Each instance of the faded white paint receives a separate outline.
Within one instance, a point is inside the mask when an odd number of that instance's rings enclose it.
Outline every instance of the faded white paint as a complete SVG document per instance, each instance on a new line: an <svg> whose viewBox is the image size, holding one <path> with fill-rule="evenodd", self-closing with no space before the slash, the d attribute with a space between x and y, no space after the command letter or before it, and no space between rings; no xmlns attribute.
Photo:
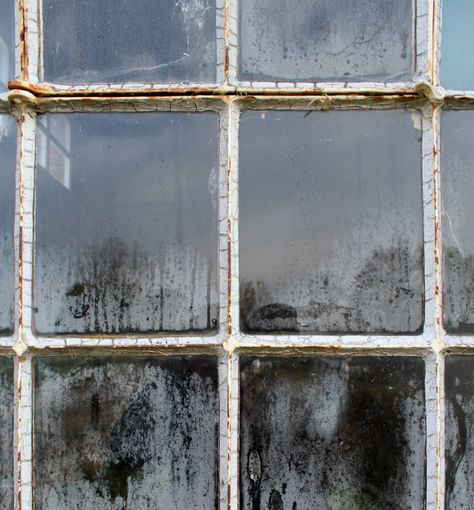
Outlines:
<svg viewBox="0 0 474 510"><path fill-rule="evenodd" d="M20 119L17 177L17 204L15 228L15 252L22 269L21 276L17 265L17 318L21 310L22 321L12 338L0 338L0 348L18 357L17 381L18 391L17 419L19 504L23 510L32 509L32 390L31 357L35 355L35 348L75 349L83 347L110 350L128 349L143 352L143 348L170 350L192 344L204 349L206 345L222 345L219 369L220 374L221 430L220 452L221 476L220 509L237 510L239 505L238 474L239 470L238 439L239 412L238 361L241 348L279 353L309 351L314 353L332 351L342 355L364 352L375 354L423 354L426 363L427 485L427 510L444 509L444 354L449 347L464 352L474 348L474 337L445 335L441 325L441 228L435 241L435 221L440 225L439 154L439 115L442 105L456 98L458 108L473 108L474 91L434 90L437 94L422 94L417 106L423 112L423 179L425 258L425 326L423 335L417 337L397 336L302 336L244 337L239 333L238 270L238 144L239 101L234 99L240 94L258 95L270 107L310 109L339 107L346 108L361 107L372 108L374 104L368 95L386 95L385 104L391 108L416 95L415 83L299 83L237 82L237 0L217 0L218 84L146 84L58 86L51 84L48 97L41 99L15 92L0 94L0 112L11 112ZM220 334L214 337L100 338L34 338L31 329L31 280L33 257L33 215L36 111L181 111L212 109L217 103L221 112L221 152L219 186ZM441 0L419 0L417 4L417 67L414 80L438 84L441 19ZM31 83L39 83L40 53L40 25L37 0L28 2L28 46L29 78ZM81 94L113 92L119 95L134 92L145 95L149 90L157 94L171 89L194 94L199 90L232 96L223 102L215 98L116 97L84 103L80 98ZM226 44L229 58L228 80L224 81ZM20 69L19 34L17 30L17 73ZM57 97L64 93L71 95L71 101ZM333 102L327 98L335 95L343 95ZM230 336L227 331L228 317L231 322ZM228 269L228 240L231 264ZM315 94L308 98L296 94ZM296 96L283 97L288 91ZM230 238L227 231L228 223L231 227ZM227 502L227 486L231 498Z"/></svg>

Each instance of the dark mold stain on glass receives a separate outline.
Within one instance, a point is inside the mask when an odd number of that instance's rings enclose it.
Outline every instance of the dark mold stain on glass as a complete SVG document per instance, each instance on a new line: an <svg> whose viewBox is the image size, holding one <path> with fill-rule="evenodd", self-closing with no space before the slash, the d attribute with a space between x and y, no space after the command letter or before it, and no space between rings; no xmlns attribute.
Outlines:
<svg viewBox="0 0 474 510"><path fill-rule="evenodd" d="M249 316L246 322L247 326L250 331L297 331L297 314L296 309L290 306L274 303L260 307Z"/></svg>
<svg viewBox="0 0 474 510"><path fill-rule="evenodd" d="M300 509L377 510L381 509L418 510L425 506L425 419L424 362L420 358L385 357L285 357L243 355L240 360L240 387L241 403L240 454L241 510L262 510L267 509L290 510Z"/></svg>
<svg viewBox="0 0 474 510"><path fill-rule="evenodd" d="M85 510L108 509L113 510L171 508L178 510L218 508L218 428L219 418L217 362L216 357L199 355L161 358L41 358L35 361L34 462L35 476L34 497L36 509L47 510L81 508Z"/></svg>
<svg viewBox="0 0 474 510"><path fill-rule="evenodd" d="M14 481L14 466L13 462L14 454L14 382L13 378L14 374L13 359L5 357L0 357L0 501L2 509L9 510L13 510L14 506L14 494L16 490L16 485Z"/></svg>
<svg viewBox="0 0 474 510"><path fill-rule="evenodd" d="M445 366L445 392L446 404L445 427L446 438L445 451L446 481L445 504L447 510L455 510L471 508L474 495L474 482L472 476L474 464L474 357L467 355L447 355Z"/></svg>
<svg viewBox="0 0 474 510"><path fill-rule="evenodd" d="M196 113L43 115L39 119L37 150L36 229L36 245L34 269L34 329L41 334L95 334L176 332L206 334L217 330L218 312L218 116L214 112Z"/></svg>
<svg viewBox="0 0 474 510"><path fill-rule="evenodd" d="M248 333L282 333L287 332L318 333L419 334L423 327L424 301L421 148L421 119L417 111L335 111L331 112L247 111L242 113L239 140L239 221L240 306L241 328Z"/></svg>
<svg viewBox="0 0 474 510"><path fill-rule="evenodd" d="M17 141L17 124L13 117L9 115L0 114L0 335L12 335L14 327L14 292L15 288L14 236L15 180Z"/></svg>

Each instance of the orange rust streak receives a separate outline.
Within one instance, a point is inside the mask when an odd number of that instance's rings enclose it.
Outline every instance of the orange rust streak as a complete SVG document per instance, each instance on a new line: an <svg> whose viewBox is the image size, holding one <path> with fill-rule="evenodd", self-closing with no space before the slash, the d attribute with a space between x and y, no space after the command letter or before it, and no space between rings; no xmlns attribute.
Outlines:
<svg viewBox="0 0 474 510"><path fill-rule="evenodd" d="M230 48L226 47L225 56L225 73L226 79L228 79L229 73L229 65L230 67L229 60L229 49Z"/></svg>
<svg viewBox="0 0 474 510"><path fill-rule="evenodd" d="M26 0L20 0L19 4L20 26L20 51L21 55L20 59L21 65L21 76L23 80L29 80L29 67L28 34L28 25L27 21L28 17L28 9L26 5Z"/></svg>

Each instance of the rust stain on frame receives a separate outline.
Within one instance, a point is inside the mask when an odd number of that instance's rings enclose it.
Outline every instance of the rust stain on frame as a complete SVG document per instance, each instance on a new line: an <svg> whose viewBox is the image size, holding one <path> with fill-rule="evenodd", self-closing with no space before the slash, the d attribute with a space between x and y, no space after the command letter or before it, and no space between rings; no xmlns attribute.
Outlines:
<svg viewBox="0 0 474 510"><path fill-rule="evenodd" d="M18 2L20 25L20 48L21 76L22 80L29 80L29 63L28 38L28 13L27 0L19 0Z"/></svg>
<svg viewBox="0 0 474 510"><path fill-rule="evenodd" d="M50 98L72 97L79 99L92 96L108 98L115 97L153 97L206 95L221 96L257 96L294 97L319 96L323 97L334 96L342 99L347 98L362 97L375 100L388 97L394 99L415 96L426 98L435 103L443 102L445 91L426 82L420 82L414 87L405 87L388 89L362 84L358 87L353 89L328 86L305 88L280 89L260 87L229 86L225 85L213 87L196 85L182 86L173 85L156 88L156 84L142 84L126 87L102 85L80 86L72 86L65 88L59 88L52 84L41 83L43 84L32 83L26 78L8 81L9 90L24 90L39 97ZM226 71L230 64L226 56Z"/></svg>

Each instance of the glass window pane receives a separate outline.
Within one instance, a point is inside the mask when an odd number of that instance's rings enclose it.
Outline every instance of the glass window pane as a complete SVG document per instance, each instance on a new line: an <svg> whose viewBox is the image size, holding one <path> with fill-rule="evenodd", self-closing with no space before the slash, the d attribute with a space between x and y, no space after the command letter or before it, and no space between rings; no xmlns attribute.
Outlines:
<svg viewBox="0 0 474 510"><path fill-rule="evenodd" d="M101 358L97 359L45 358L37 360L35 367L34 414L34 499L36 509L87 510L149 509L206 510L217 508L218 492L218 397L217 360L212 356L172 357L165 358Z"/></svg>
<svg viewBox="0 0 474 510"><path fill-rule="evenodd" d="M474 89L474 34L472 28L472 22L474 18L474 3L470 0L443 0L442 5L442 36L441 59L441 84L445 87L451 89L470 90Z"/></svg>
<svg viewBox="0 0 474 510"><path fill-rule="evenodd" d="M421 331L423 320L423 257L421 147L421 121L418 113L405 111L335 111L329 112L251 111L242 113L240 130L240 297L241 327L248 332L367 333L415 333Z"/></svg>
<svg viewBox="0 0 474 510"><path fill-rule="evenodd" d="M15 45L14 36L15 32L14 27L15 25L14 0L0 0L0 78L0 92L5 92L8 88L8 81L14 78L15 60L15 55L14 51Z"/></svg>
<svg viewBox="0 0 474 510"><path fill-rule="evenodd" d="M0 357L0 497L1 507L7 510L13 510L14 506L14 494L16 490L16 484L14 474L14 466L13 462L14 456L14 400L13 363L12 359L4 357Z"/></svg>
<svg viewBox="0 0 474 510"><path fill-rule="evenodd" d="M39 120L37 147L36 246L34 296L34 325L38 332L48 334L79 333L180 332L208 332L217 328L218 291L217 286L218 116L213 112L200 113L44 115Z"/></svg>
<svg viewBox="0 0 474 510"><path fill-rule="evenodd" d="M471 132L474 126L474 111L446 111L442 113L441 136L442 194L443 256L443 281L444 299L443 316L445 329L449 332L462 334L474 332L474 233L472 229L472 221L474 217L474 175L472 171L472 163L474 156L474 150Z"/></svg>
<svg viewBox="0 0 474 510"><path fill-rule="evenodd" d="M43 0L44 46L44 80L58 83L137 82L214 82L216 75L216 0L172 1L142 0L138 3L128 0L86 0L66 3L62 0Z"/></svg>
<svg viewBox="0 0 474 510"><path fill-rule="evenodd" d="M0 114L0 335L11 335L14 328L14 292L15 288L14 267L14 242L13 238L14 224L15 192L15 179L17 128L15 120L11 116Z"/></svg>
<svg viewBox="0 0 474 510"><path fill-rule="evenodd" d="M446 357L445 380L446 410L446 461L445 465L446 471L446 510L452 510L467 509L472 507L472 503L474 499L474 480L472 476L474 469L474 358L470 356L463 356L455 355Z"/></svg>
<svg viewBox="0 0 474 510"><path fill-rule="evenodd" d="M414 2L410 0L387 1L383 0L300 0L296 2L289 0L239 0L239 78L244 80L267 81L397 81L410 80L414 63L413 8Z"/></svg>
<svg viewBox="0 0 474 510"><path fill-rule="evenodd" d="M417 510L424 508L425 446L424 368L422 359L394 357L326 358L300 357L288 358L243 356L241 360L240 390L241 396L240 462L241 510L264 508L272 510L301 509L373 510L378 509Z"/></svg>

